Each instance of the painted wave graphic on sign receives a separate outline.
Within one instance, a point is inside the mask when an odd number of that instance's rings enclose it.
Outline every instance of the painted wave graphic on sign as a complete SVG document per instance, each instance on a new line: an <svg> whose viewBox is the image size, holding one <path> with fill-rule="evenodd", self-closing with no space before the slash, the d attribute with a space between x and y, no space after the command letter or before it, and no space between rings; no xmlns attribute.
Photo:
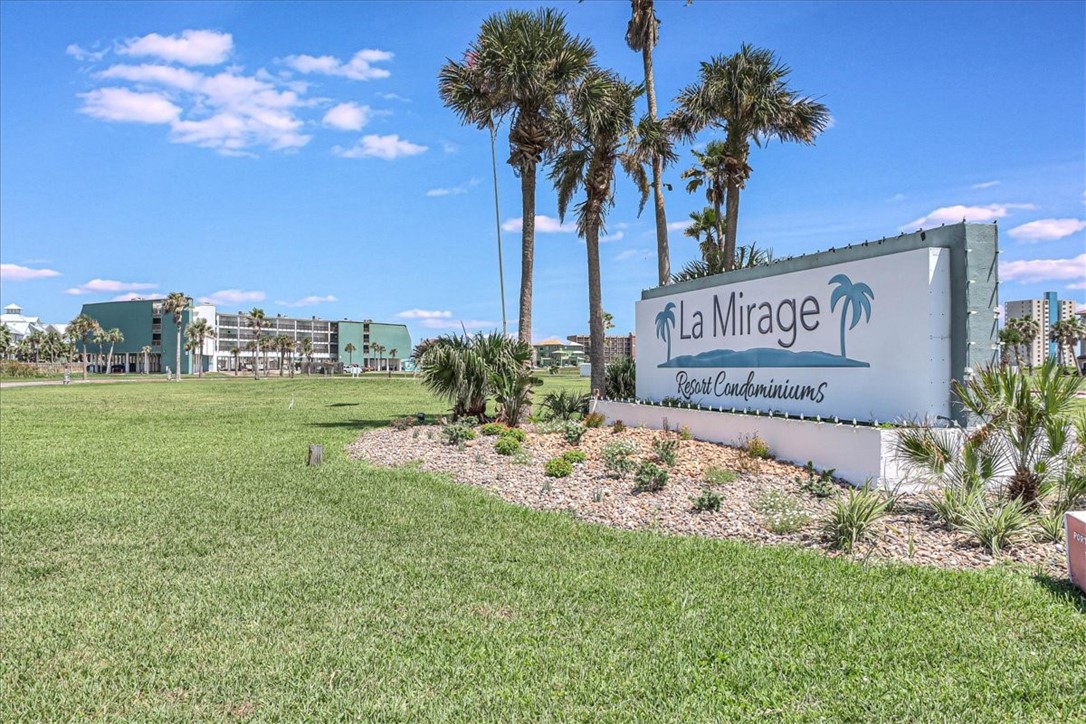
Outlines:
<svg viewBox="0 0 1086 724"><path fill-rule="evenodd" d="M659 368L688 368L693 367L726 368L738 367L751 368L792 368L796 367L817 368L842 367L870 367L869 363L820 351L804 351L800 352L771 348L755 348L739 351L727 349L710 350L696 355L681 355L658 365Z"/></svg>

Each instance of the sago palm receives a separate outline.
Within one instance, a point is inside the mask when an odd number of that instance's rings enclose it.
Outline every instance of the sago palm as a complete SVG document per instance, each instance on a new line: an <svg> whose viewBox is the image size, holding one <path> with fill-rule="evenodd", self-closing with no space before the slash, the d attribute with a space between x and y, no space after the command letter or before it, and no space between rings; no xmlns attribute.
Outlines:
<svg viewBox="0 0 1086 724"><path fill-rule="evenodd" d="M749 158L751 141L761 146L772 139L810 144L830 123L830 113L826 106L789 88L785 80L792 70L779 61L771 51L745 44L732 56L717 56L701 64L700 81L685 88L676 99L677 109L668 117L668 127L684 139L692 140L697 133L708 127L723 130L727 164L724 257L730 271L735 265L739 195L751 173Z"/></svg>
<svg viewBox="0 0 1086 724"><path fill-rule="evenodd" d="M554 117L560 106L560 101L589 69L595 52L590 43L566 31L563 14L551 9L533 11L510 10L490 16L483 24L477 37L471 42L462 62L447 60L439 74L439 92L444 104L456 113L462 123L474 125L481 129L492 129L503 119L509 119L510 164L521 179L522 215L522 262L518 337L531 343L531 316L534 255L536 178L537 168L552 152L555 138Z"/></svg>

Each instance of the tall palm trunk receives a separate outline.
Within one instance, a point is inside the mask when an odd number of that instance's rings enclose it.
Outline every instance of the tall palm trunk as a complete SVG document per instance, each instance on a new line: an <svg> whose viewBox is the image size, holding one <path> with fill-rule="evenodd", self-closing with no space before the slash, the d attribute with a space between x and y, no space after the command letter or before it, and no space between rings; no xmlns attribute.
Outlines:
<svg viewBox="0 0 1086 724"><path fill-rule="evenodd" d="M596 201L589 212L590 220L586 230L586 243L588 263L589 319L590 344L591 386L592 393L606 396L606 375L604 363L604 327L599 254L599 205Z"/></svg>
<svg viewBox="0 0 1086 724"><path fill-rule="evenodd" d="M181 379L181 327L181 318L175 318L176 332L176 355L175 362L176 366L175 371L175 380L179 382Z"/></svg>
<svg viewBox="0 0 1086 724"><path fill-rule="evenodd" d="M534 255L535 213L536 171L536 165L533 161L521 168L522 212L522 262L518 338L530 345L532 341L532 290Z"/></svg>
<svg viewBox="0 0 1086 724"><path fill-rule="evenodd" d="M652 181L658 252L658 277L660 286L669 284L671 279L667 225L662 185L662 159L655 154L652 160ZM655 121L657 117L657 110L652 53L652 45L647 43L642 50L649 118Z"/></svg>
<svg viewBox="0 0 1086 724"><path fill-rule="evenodd" d="M82 348L82 375L83 381L87 381L88 377L87 368L87 352L86 341L84 337Z"/></svg>
<svg viewBox="0 0 1086 724"><path fill-rule="evenodd" d="M723 250L725 270L730 271L736 269L736 261L735 257L739 200L739 183L733 178L729 177L726 184L726 213Z"/></svg>

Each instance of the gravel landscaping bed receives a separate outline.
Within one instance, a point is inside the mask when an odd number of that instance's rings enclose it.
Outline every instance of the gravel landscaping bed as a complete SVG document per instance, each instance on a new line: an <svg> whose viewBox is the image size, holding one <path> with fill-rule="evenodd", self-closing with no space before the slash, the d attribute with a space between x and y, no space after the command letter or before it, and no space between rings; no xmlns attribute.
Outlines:
<svg viewBox="0 0 1086 724"><path fill-rule="evenodd" d="M661 432L629 428L616 434L610 427L588 429L578 446L569 445L559 434L540 434L529 424L523 455L518 459L495 452L496 437L479 436L459 446L447 444L439 426L422 426L399 430L383 428L363 434L347 451L352 458L387 467L409 465L450 476L456 482L485 488L506 501L536 509L567 512L578 519L624 529L654 530L662 533L736 539L762 544L786 544L821 550L834 557L847 555L831 546L819 530L836 497L845 493L847 485L837 485L833 497L819 498L801 489L808 471L790 464L753 458L743 450L697 440L678 440L677 461L664 488L656 492L635 492L633 474L619 477L607 471L601 459L602 446L618 440L632 441L638 448L637 460L652 458L652 442ZM850 557L866 561L895 560L947 568L983 568L998 562L1024 563L1060 577L1066 576L1066 554L1062 544L1035 542L1017 544L996 558L961 533L946 530L934 516L923 495L901 493L890 514L879 520L870 539L858 545ZM765 503L772 497L790 502L811 517L795 532L771 532ZM587 453L586 461L573 465L573 474L564 478L546 477L543 471L545 461L577 447ZM692 502L707 488L721 496L719 512L697 512ZM709 486L704 476L713 467L736 472L735 481Z"/></svg>

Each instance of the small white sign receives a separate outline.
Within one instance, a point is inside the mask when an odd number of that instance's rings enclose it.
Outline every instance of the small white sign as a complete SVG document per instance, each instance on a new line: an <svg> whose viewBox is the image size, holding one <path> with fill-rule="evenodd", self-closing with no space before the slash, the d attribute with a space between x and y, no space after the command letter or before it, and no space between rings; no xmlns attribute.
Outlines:
<svg viewBox="0 0 1086 724"><path fill-rule="evenodd" d="M949 251L940 247L909 251L642 300L636 304L638 398L650 400L673 398L707 407L776 411L799 415L887 421L920 417L949 417L950 340Z"/></svg>

